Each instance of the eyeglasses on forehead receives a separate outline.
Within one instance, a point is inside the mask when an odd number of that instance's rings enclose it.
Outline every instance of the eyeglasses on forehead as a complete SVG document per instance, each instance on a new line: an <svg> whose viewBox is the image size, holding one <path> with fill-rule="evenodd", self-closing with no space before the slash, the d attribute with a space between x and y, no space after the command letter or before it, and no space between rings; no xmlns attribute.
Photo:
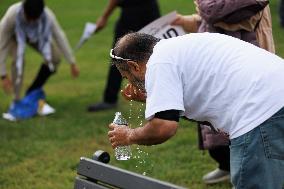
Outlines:
<svg viewBox="0 0 284 189"><path fill-rule="evenodd" d="M124 58L114 55L113 50L112 48L110 51L110 57L113 59L118 60L129 61L133 59L128 59Z"/></svg>

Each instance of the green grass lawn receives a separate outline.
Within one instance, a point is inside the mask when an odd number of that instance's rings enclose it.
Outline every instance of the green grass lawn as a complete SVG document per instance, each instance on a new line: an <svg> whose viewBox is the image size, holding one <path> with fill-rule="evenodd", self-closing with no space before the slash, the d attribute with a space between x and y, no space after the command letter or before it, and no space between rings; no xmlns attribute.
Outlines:
<svg viewBox="0 0 284 189"><path fill-rule="evenodd" d="M108 52L111 46L113 26L119 12L117 11L110 19L107 27L91 39L76 54L77 61L81 71L79 79L71 79L68 65L64 59L56 75L50 79L45 87L48 102L57 110L56 114L48 117L36 117L32 119L13 123L0 119L0 188L7 189L62 189L73 188L73 184L76 173L76 168L81 156L90 157L97 149L102 149L111 153L111 160L110 164L142 174L146 171L146 175L193 189L206 188L218 189L231 188L229 183L218 184L209 187L203 184L201 179L203 175L216 167L216 163L208 156L207 152L199 151L197 147L197 134L195 125L182 120L178 132L172 139L161 145L148 147L138 146L131 147L136 158L125 162L115 161L113 151L108 141L107 134L107 125L113 120L115 111L121 111L127 117L131 116L129 121L132 127L138 127L142 119L144 106L135 102L131 107L130 103L120 98L118 107L114 110L97 113L86 113L86 106L90 104L101 100L109 64ZM102 1L86 0L79 1L73 0L47 0L47 5L53 9L66 33L73 48L80 38L85 22L94 21L102 12L107 0ZM192 14L194 10L192 1L186 0L160 0L161 9L164 14L174 9L183 14ZM26 54L25 82L23 87L26 89L35 75L41 62L41 57L29 48ZM278 27L277 0L271 1L274 36L278 55L284 55L284 30ZM2 113L6 111L12 99L0 90L0 112ZM1 0L0 14L1 18L5 11L16 0Z"/></svg>

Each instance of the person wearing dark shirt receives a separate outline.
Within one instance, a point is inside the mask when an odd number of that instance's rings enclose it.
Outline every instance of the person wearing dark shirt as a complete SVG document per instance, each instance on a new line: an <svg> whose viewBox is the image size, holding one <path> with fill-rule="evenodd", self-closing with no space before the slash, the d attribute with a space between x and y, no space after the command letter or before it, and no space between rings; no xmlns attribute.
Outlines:
<svg viewBox="0 0 284 189"><path fill-rule="evenodd" d="M156 19L160 17L160 13L159 6L157 0L110 0L102 16L96 21L97 27L97 31L99 31L105 27L109 17L117 7L120 7L121 11L120 15L116 23L114 33L113 45L121 37L127 33L140 30L142 28ZM118 93L119 93L122 81L122 78L115 65L110 65L106 84L105 88L102 102L92 104L87 107L87 111L92 112L109 109L116 107L118 99Z"/></svg>

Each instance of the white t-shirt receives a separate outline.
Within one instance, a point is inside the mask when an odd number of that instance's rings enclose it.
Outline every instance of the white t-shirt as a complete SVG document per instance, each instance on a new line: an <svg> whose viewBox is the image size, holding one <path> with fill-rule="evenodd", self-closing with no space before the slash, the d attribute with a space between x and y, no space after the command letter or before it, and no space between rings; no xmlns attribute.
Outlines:
<svg viewBox="0 0 284 189"><path fill-rule="evenodd" d="M181 111L182 115L198 121L209 121L215 127L229 133L231 139L246 133L265 121L284 106L284 61L279 57L253 45L232 37L215 33L196 33L159 41L154 48L153 53L147 64L147 69L145 79L147 95L145 117L149 120L158 112L172 109Z"/></svg>

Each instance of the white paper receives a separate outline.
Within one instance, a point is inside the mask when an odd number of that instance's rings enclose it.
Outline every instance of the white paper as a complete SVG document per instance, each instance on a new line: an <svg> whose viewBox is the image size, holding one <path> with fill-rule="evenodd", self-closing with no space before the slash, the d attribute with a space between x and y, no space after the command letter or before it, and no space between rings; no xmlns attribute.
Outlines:
<svg viewBox="0 0 284 189"><path fill-rule="evenodd" d="M96 30L96 28L97 28L95 23L87 22L85 25L85 27L82 35L79 42L75 48L75 51L79 49L93 34Z"/></svg>
<svg viewBox="0 0 284 189"><path fill-rule="evenodd" d="M173 37L175 37L186 34L186 33L181 26L174 26L170 24L176 19L177 12L175 11L173 11L166 15L159 18L155 20L138 31L140 33L145 33L151 35L152 35L158 38L165 39Z"/></svg>

